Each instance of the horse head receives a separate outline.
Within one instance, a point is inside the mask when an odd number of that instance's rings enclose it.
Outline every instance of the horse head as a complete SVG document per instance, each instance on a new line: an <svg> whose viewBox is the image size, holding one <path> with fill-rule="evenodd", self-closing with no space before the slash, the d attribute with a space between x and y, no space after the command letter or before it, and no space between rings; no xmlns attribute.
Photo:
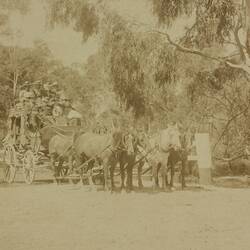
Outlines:
<svg viewBox="0 0 250 250"><path fill-rule="evenodd" d="M188 131L182 131L182 133L180 133L179 139L180 141L181 149L185 151L190 152L192 147L193 140L194 138L193 139L193 134Z"/></svg>
<svg viewBox="0 0 250 250"><path fill-rule="evenodd" d="M177 150L181 148L180 137L180 133L178 129L174 127L170 127L166 129L161 131L160 133L159 142L159 146L162 151Z"/></svg>
<svg viewBox="0 0 250 250"><path fill-rule="evenodd" d="M132 134L128 133L122 133L122 137L121 146L123 150L128 152L130 154L134 153L133 137Z"/></svg>
<svg viewBox="0 0 250 250"><path fill-rule="evenodd" d="M140 133L136 135L138 136L136 136L134 144L137 151L139 150L140 151L138 148L138 147L144 150L148 149L150 146L149 140L149 136L144 132L140 132Z"/></svg>
<svg viewBox="0 0 250 250"><path fill-rule="evenodd" d="M114 150L120 150L124 148L123 143L123 133L120 131L117 131L113 132L111 141L111 145Z"/></svg>

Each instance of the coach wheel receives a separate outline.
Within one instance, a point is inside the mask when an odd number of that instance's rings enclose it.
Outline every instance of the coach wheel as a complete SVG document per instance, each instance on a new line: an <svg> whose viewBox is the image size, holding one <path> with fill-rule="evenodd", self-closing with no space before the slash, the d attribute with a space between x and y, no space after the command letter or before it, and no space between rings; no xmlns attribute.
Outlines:
<svg viewBox="0 0 250 250"><path fill-rule="evenodd" d="M97 173L96 173L92 176L92 180L95 185L104 185L104 174L102 170L101 170Z"/></svg>
<svg viewBox="0 0 250 250"><path fill-rule="evenodd" d="M10 184L11 182L12 184L15 178L16 172L16 160L17 162L16 152L14 147L10 145L9 145L5 147L4 152L4 156L3 158L6 165L5 168L4 177L4 181Z"/></svg>
<svg viewBox="0 0 250 250"><path fill-rule="evenodd" d="M69 182L72 184L77 184L81 181L81 177L80 174L82 174L77 172L79 171L73 171L72 175L71 173L70 175Z"/></svg>
<svg viewBox="0 0 250 250"><path fill-rule="evenodd" d="M32 151L30 150L29 150L24 154L23 161L23 169L24 179L27 184L31 184L33 182L35 175L35 157Z"/></svg>

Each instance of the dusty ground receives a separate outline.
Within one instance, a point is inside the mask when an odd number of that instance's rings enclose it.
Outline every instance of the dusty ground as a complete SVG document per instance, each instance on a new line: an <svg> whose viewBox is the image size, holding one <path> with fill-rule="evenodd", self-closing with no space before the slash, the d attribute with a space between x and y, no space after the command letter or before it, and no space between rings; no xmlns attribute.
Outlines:
<svg viewBox="0 0 250 250"><path fill-rule="evenodd" d="M63 249L110 250L124 249L129 250L152 249L160 249L201 250L205 249L214 250L240 250L249 249L250 245L249 231L250 227L250 189L230 189L210 187L203 190L195 190L177 191L166 193L159 192L154 194L146 192L124 193L110 193L90 191L83 187L68 185L56 186L52 184L35 184L30 186L21 183L10 185L0 185L0 250L14 250Z"/></svg>

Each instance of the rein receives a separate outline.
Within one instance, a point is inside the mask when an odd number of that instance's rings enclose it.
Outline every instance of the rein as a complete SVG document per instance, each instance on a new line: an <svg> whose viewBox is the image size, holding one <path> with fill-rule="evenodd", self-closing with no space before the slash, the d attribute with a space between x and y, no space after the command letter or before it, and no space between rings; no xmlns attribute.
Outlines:
<svg viewBox="0 0 250 250"><path fill-rule="evenodd" d="M144 159L146 159L148 162L147 156L151 154L157 147L157 145L152 148L144 155L132 165L134 166L140 162ZM142 154L141 151L140 153Z"/></svg>

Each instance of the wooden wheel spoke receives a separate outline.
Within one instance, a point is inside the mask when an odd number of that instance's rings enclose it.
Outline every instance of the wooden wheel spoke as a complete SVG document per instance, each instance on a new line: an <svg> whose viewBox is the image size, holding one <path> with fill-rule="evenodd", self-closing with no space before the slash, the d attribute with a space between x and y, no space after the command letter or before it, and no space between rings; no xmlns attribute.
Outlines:
<svg viewBox="0 0 250 250"><path fill-rule="evenodd" d="M4 180L4 181L8 183L12 183L14 181L16 172L16 153L15 149L12 145L8 145L5 147L4 154L4 161L6 165L5 169Z"/></svg>

